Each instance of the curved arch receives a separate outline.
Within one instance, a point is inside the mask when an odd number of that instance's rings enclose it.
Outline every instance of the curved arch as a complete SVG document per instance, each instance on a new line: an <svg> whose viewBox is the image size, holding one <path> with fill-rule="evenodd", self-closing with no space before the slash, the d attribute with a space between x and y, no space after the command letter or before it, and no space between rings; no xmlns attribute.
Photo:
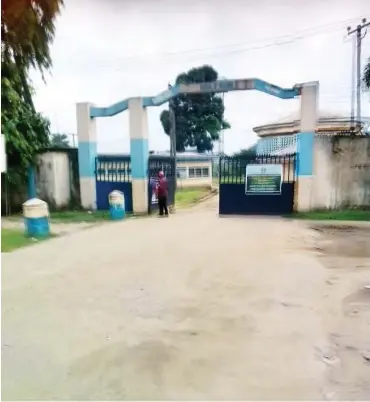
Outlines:
<svg viewBox="0 0 370 402"><path fill-rule="evenodd" d="M243 90L257 90L270 95L283 99L291 99L300 95L300 90L298 86L291 88L282 88L257 78L249 79L220 80L209 82L190 84L182 84L174 86L162 92L155 96L142 98L144 107L150 107L159 106L167 102L172 98L180 94L197 93L206 93L211 92L216 93L220 93ZM107 107L90 107L90 118L103 117L109 117L121 113L128 109L129 98Z"/></svg>

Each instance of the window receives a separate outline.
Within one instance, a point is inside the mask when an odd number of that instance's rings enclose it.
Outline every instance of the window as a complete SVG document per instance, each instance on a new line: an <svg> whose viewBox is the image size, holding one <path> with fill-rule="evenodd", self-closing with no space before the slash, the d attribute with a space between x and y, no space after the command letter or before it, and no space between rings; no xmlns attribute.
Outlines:
<svg viewBox="0 0 370 402"><path fill-rule="evenodd" d="M177 178L182 179L186 179L187 177L187 168L185 167L177 167Z"/></svg>
<svg viewBox="0 0 370 402"><path fill-rule="evenodd" d="M210 176L209 169L207 166L206 168L202 168L202 177L208 177Z"/></svg>
<svg viewBox="0 0 370 402"><path fill-rule="evenodd" d="M194 167L189 168L189 178L202 178L209 177L210 175L210 171L209 167Z"/></svg>

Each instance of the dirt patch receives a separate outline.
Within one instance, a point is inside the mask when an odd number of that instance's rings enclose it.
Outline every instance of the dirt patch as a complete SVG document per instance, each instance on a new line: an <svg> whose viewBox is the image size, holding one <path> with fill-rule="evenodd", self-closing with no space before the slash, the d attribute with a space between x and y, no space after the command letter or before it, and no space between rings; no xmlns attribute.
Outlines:
<svg viewBox="0 0 370 402"><path fill-rule="evenodd" d="M312 241L308 246L317 253L317 259L326 268L328 273L325 292L323 299L323 310L325 314L324 324L329 334L328 341L328 347L331 353L328 353L327 386L328 394L326 399L333 400L370 400L370 365L368 360L370 348L370 290L368 286L370 282L370 225L340 224L336 223L332 225L327 224L311 226Z"/></svg>
<svg viewBox="0 0 370 402"><path fill-rule="evenodd" d="M354 292L343 299L342 304L343 313L350 316L357 315L362 312L370 311L370 290L364 288Z"/></svg>
<svg viewBox="0 0 370 402"><path fill-rule="evenodd" d="M7 400L174 400L181 394L182 400L359 400L370 399L369 327L370 315L366 293L362 292L370 278L370 270L341 268L368 264L369 258L337 257L325 242L335 242L335 236L325 231L309 230L305 223L275 218L218 218L217 196L166 220L146 219L103 225L14 253L4 255L2 271L2 397ZM327 269L323 262L332 264L333 269ZM346 239L358 239L353 232ZM184 243L181 239L193 239L197 240Z"/></svg>
<svg viewBox="0 0 370 402"><path fill-rule="evenodd" d="M359 227L346 225L340 226L334 225L332 226L327 225L323 226L315 226L311 228L321 234L319 242L316 243L316 250L326 255L340 257L363 258L370 258L370 227Z"/></svg>
<svg viewBox="0 0 370 402"><path fill-rule="evenodd" d="M300 239L308 229L282 219L219 219L217 211L217 196L193 208L164 220L148 219L103 225L59 238L47 244L3 256L2 291L2 339L8 346L4 348L2 364L2 397L7 400L174 400L181 394L182 400L274 400L321 399L325 364L316 358L314 347L325 342L321 321L321 297L325 279L322 268L309 254L293 248L293 231ZM196 241L188 241L185 248L181 238L193 239L196 232ZM160 242L154 241L160 232Z"/></svg>

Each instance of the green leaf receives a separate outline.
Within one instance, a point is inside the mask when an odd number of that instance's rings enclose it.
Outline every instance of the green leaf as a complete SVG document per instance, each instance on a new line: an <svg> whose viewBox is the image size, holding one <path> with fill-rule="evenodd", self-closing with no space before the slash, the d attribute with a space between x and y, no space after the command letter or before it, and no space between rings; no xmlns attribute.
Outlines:
<svg viewBox="0 0 370 402"><path fill-rule="evenodd" d="M224 119L224 107L222 98L216 94L190 94L180 95L172 101L175 114L176 126L176 146L178 152L184 151L187 147L196 147L199 152L205 152L213 150L213 143L219 139L221 130L231 128L230 124ZM204 65L179 74L175 80L176 84L185 84L205 82L212 82L218 79L218 73L212 66ZM164 131L168 136L170 132L170 126L169 111L165 110L160 114L160 120Z"/></svg>
<svg viewBox="0 0 370 402"><path fill-rule="evenodd" d="M30 105L26 102L22 96L17 67L15 63L5 59L7 61L2 61L2 107L1 114L2 118L1 125L2 133L5 135L8 170L8 177L13 183L26 178L28 165L33 164L38 151L48 146L49 142L49 121L40 114L34 111Z"/></svg>
<svg viewBox="0 0 370 402"><path fill-rule="evenodd" d="M7 175L9 180L14 184L25 179L28 165L34 163L37 153L49 145L50 122L40 114L35 111L32 98L34 93L29 76L29 67L38 68L42 75L51 67L50 45L54 37L55 30L54 21L59 14L63 5L63 0L33 0L29 1L9 0L3 0L1 5L2 17L1 25L2 37L1 68L2 68L1 81L2 88L1 101L2 108L1 113L2 120L1 125L2 132L5 136L8 168Z"/></svg>

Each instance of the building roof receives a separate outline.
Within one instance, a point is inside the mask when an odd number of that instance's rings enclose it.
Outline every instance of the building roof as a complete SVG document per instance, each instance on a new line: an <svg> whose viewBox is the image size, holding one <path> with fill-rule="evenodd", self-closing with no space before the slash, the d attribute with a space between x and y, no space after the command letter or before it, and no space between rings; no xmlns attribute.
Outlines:
<svg viewBox="0 0 370 402"><path fill-rule="evenodd" d="M268 122L267 122L262 126L269 125L273 125L289 123L300 120L300 112L299 110L284 116L281 118ZM318 118L321 119L349 119L350 121L350 117L346 114L342 114L329 111L321 110L319 110L318 114Z"/></svg>
<svg viewBox="0 0 370 402"><path fill-rule="evenodd" d="M317 130L324 132L328 131L333 132L338 131L349 130L353 124L360 129L368 126L370 119L369 117L362 117L360 122L357 119L351 120L351 116L342 113L320 110L318 114L318 123ZM299 132L300 124L300 110L278 119L274 120L262 125L254 127L252 131L256 132L258 136L282 135L291 134L295 132Z"/></svg>
<svg viewBox="0 0 370 402"><path fill-rule="evenodd" d="M212 161L213 158L211 154L204 154L193 152L177 152L176 157L177 161L182 162L203 162ZM103 154L98 154L98 157L103 158L108 160L121 159L130 159L130 153L113 154L107 153ZM162 152L160 151L149 154L149 159L152 159L156 157L170 157L170 151L164 151Z"/></svg>
<svg viewBox="0 0 370 402"><path fill-rule="evenodd" d="M212 155L190 151L187 151L183 152L178 152L176 153L176 157L182 159L182 158L191 159L201 159L210 160L212 157ZM149 155L154 156L171 156L169 151L159 151L151 154Z"/></svg>

